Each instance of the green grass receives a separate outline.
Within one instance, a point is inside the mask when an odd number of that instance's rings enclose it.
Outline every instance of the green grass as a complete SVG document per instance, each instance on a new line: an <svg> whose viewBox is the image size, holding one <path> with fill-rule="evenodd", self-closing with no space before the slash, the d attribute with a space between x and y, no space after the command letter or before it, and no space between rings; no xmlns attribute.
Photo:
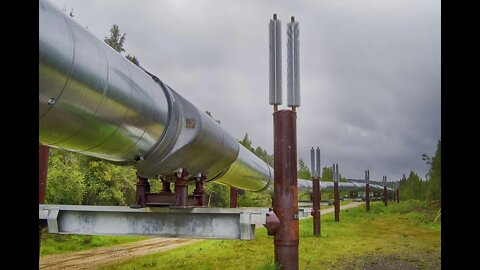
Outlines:
<svg viewBox="0 0 480 270"><path fill-rule="evenodd" d="M62 253L72 252L90 249L92 248L109 246L136 241L148 239L148 237L117 236L79 235L70 235L48 234L45 230L42 234L41 239L40 254L41 256Z"/></svg>
<svg viewBox="0 0 480 270"><path fill-rule="evenodd" d="M362 265L373 264L380 265L391 262L408 264L421 269L440 269L440 233L441 229L439 221L433 224L438 208L429 208L426 203L415 201L409 201L398 204L390 202L386 208L382 202L372 202L370 213L365 212L365 207L343 210L340 214L340 222L334 222L333 213L322 216L321 228L322 232L321 237L314 237L312 230L312 219L308 218L300 221L299 269L330 269L334 268L361 269ZM164 252L136 258L120 264L105 266L100 269L253 269L279 269L274 263L274 254L273 237L266 234L266 229L262 227L256 229L256 239L252 241L228 240L205 240Z"/></svg>

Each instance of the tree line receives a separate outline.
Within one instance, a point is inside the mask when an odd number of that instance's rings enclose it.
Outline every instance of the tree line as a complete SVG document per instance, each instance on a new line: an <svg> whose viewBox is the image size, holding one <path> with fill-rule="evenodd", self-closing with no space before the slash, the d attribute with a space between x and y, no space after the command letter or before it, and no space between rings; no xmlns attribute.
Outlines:
<svg viewBox="0 0 480 270"><path fill-rule="evenodd" d="M424 153L422 157L429 169L425 179L423 179L417 175L418 174L411 170L407 178L404 174L400 181L400 199L411 199L433 201L441 201L441 140L439 140L437 144L437 148L434 156L430 157Z"/></svg>

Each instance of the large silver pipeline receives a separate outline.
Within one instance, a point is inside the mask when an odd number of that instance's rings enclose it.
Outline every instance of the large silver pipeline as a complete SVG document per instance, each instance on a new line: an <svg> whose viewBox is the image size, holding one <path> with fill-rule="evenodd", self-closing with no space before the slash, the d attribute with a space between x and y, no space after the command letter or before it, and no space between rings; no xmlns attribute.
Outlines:
<svg viewBox="0 0 480 270"><path fill-rule="evenodd" d="M137 169L137 175L149 178L171 175L181 168L187 169L192 177L202 173L208 176L207 180L213 180L245 190L260 191L268 189L273 178L273 173L268 165L243 147L216 122L162 81L133 64L125 58L45 0L39 1L39 143L101 158L120 165L130 165Z"/></svg>
<svg viewBox="0 0 480 270"><path fill-rule="evenodd" d="M216 122L166 84L129 61L45 0L39 0L39 143L104 159L120 165L130 165L137 169L137 175L149 178L171 175L180 168L187 168L192 177L202 173L207 175L207 179L248 191L261 191L273 194L273 169L243 146ZM311 181L298 179L299 192L311 192ZM330 189L329 182L321 182L321 189ZM350 183L339 183L341 189L348 189Z"/></svg>

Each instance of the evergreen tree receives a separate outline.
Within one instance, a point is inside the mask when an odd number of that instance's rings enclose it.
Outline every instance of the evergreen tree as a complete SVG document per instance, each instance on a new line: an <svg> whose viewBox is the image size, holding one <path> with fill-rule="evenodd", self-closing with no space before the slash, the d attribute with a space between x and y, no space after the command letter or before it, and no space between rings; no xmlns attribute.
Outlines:
<svg viewBox="0 0 480 270"><path fill-rule="evenodd" d="M254 150L252 146L252 143L248 136L248 133L246 133L244 137L240 142L240 144L244 146L246 148L252 152L254 152Z"/></svg>
<svg viewBox="0 0 480 270"><path fill-rule="evenodd" d="M301 179L311 180L311 174L309 169L306 165L304 161L301 159L299 159L299 168L297 173L297 177Z"/></svg>
<svg viewBox="0 0 480 270"><path fill-rule="evenodd" d="M322 181L328 181L332 182L333 181L333 177L332 168L330 167L323 167L322 172L321 182Z"/></svg>
<svg viewBox="0 0 480 270"><path fill-rule="evenodd" d="M427 182L427 200L441 200L441 141L439 140L437 144L437 148L434 157L430 158L425 154L423 154L423 159L427 161L426 163L430 166L429 171L427 175L429 178Z"/></svg>
<svg viewBox="0 0 480 270"><path fill-rule="evenodd" d="M110 36L108 37L106 36L103 41L115 50L120 53L125 51L124 47L123 46L125 39L126 33L122 34L120 33L118 25L114 24L110 30Z"/></svg>
<svg viewBox="0 0 480 270"><path fill-rule="evenodd" d="M118 25L114 24L110 30L110 36L105 36L103 41L115 50L120 53L124 52L125 50L123 47L126 37L126 33L122 34L120 32ZM136 65L139 66L139 62L137 58L136 57L129 54L125 57Z"/></svg>

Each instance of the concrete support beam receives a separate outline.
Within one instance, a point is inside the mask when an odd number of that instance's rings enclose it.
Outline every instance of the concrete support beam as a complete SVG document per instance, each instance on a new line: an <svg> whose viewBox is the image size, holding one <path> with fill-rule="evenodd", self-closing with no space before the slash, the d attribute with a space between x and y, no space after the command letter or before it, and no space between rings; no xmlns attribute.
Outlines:
<svg viewBox="0 0 480 270"><path fill-rule="evenodd" d="M255 235L255 226L265 224L268 208L238 208L234 209L228 208L185 208L151 207L134 209L129 207L113 206L53 205L39 205L39 220L47 220L50 233L67 234L108 235L143 235L169 237L223 239L253 240Z"/></svg>

